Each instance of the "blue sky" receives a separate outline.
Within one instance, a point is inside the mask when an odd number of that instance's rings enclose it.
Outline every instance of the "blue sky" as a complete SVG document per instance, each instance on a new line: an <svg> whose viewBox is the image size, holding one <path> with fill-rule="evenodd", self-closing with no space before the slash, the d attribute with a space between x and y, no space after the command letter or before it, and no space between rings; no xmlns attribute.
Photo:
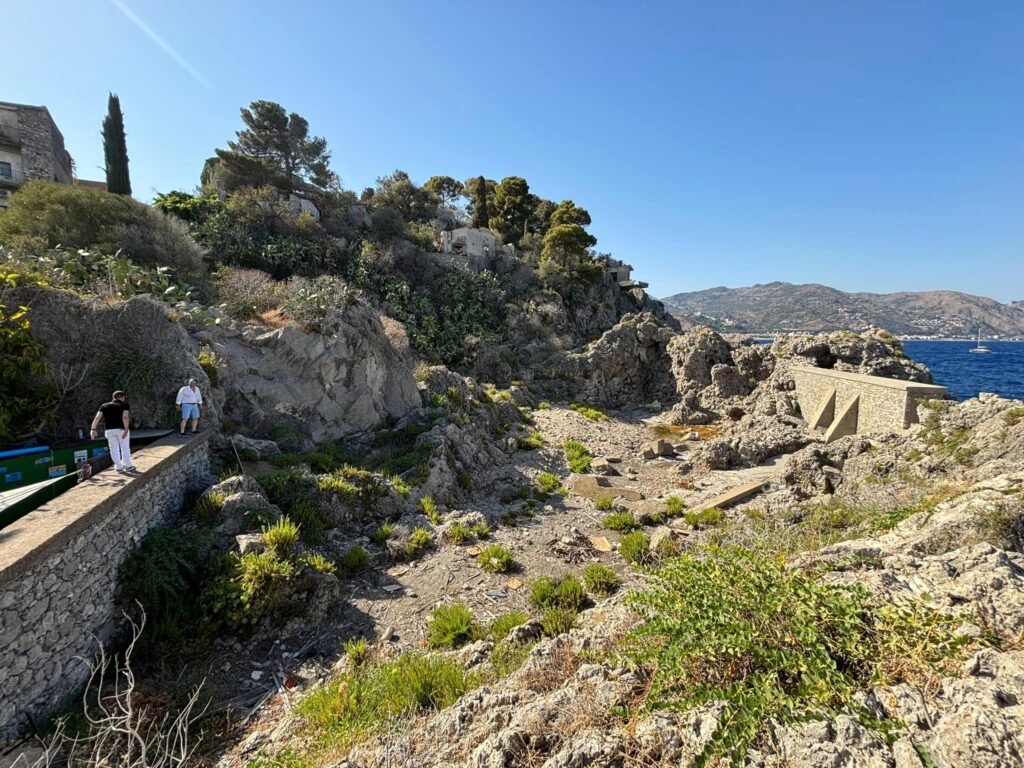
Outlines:
<svg viewBox="0 0 1024 768"><path fill-rule="evenodd" d="M84 178L102 178L100 128L109 89L122 96L135 196L149 200L155 191L195 187L203 161L239 127L238 107L263 97L307 116L314 132L327 138L344 185L357 191L398 167L420 182L432 175L521 175L544 198L571 198L591 211L599 248L633 263L655 295L776 280L825 283L846 290L961 290L1007 300L1024 297L1024 2L1004 2L654 2L270 2L266 0L37 0L4 4L5 63L0 100L48 105ZM164 42L157 42L127 15L131 14Z"/></svg>

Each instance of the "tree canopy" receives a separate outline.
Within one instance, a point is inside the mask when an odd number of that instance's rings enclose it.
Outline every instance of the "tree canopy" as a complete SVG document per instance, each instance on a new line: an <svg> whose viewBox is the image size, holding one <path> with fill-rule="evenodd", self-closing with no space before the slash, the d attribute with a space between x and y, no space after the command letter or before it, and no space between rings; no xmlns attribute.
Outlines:
<svg viewBox="0 0 1024 768"><path fill-rule="evenodd" d="M119 98L116 94L108 93L108 111L103 121L102 131L107 190L114 194L131 195L131 187L129 173L129 160L126 147L126 140L124 124Z"/></svg>
<svg viewBox="0 0 1024 768"><path fill-rule="evenodd" d="M530 193L528 184L523 177L505 177L495 188L493 199L488 206L490 227L496 231L505 242L516 244L529 230L529 226L539 200L536 196Z"/></svg>
<svg viewBox="0 0 1024 768"><path fill-rule="evenodd" d="M424 184L424 188L436 197L442 206L452 206L459 198L463 196L465 189L463 184L450 176L433 176Z"/></svg>
<svg viewBox="0 0 1024 768"><path fill-rule="evenodd" d="M495 182L486 180L482 175L466 182L465 186L470 192L470 201L467 207L467 212L471 217L471 226L475 228L488 228L490 219L488 202L494 193Z"/></svg>
<svg viewBox="0 0 1024 768"><path fill-rule="evenodd" d="M376 187L370 200L375 208L391 207L395 209L406 222L427 221L435 217L439 199L434 193L424 187L416 186L405 171L397 170L392 174L378 178Z"/></svg>
<svg viewBox="0 0 1024 768"><path fill-rule="evenodd" d="M337 176L329 168L330 156L325 139L310 135L308 121L296 113L287 113L281 105L271 101L257 100L241 110L241 117L245 127L237 132L235 141L228 142L229 150L217 149L217 154L223 164L227 184L232 187L272 185L286 191L293 191L300 181L323 190L337 186Z"/></svg>

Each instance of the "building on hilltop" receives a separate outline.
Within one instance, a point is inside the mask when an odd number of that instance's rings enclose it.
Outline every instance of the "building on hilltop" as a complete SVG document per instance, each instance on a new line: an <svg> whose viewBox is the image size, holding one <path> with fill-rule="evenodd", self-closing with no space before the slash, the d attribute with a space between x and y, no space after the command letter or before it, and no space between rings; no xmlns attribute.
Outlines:
<svg viewBox="0 0 1024 768"><path fill-rule="evenodd" d="M73 161L64 144L64 138L46 107L0 102L0 207L6 207L9 195L27 181L40 180L71 184L73 180Z"/></svg>
<svg viewBox="0 0 1024 768"><path fill-rule="evenodd" d="M604 256L603 259L605 268L611 279L624 289L639 288L643 289L648 287L648 283L631 280L632 266L609 256Z"/></svg>
<svg viewBox="0 0 1024 768"><path fill-rule="evenodd" d="M464 227L449 231L441 232L441 247L443 253L464 256L470 259L488 259L500 254L515 256L515 248L512 244L503 245L499 244L494 234L488 230Z"/></svg>

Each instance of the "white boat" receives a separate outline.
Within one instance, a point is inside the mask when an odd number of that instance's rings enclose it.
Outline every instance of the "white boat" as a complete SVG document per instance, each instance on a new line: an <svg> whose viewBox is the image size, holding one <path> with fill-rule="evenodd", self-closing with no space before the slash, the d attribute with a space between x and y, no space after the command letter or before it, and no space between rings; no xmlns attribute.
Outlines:
<svg viewBox="0 0 1024 768"><path fill-rule="evenodd" d="M969 352L974 353L990 353L991 351L988 347L982 344L980 338L980 329L978 330L977 340L976 347L970 349Z"/></svg>

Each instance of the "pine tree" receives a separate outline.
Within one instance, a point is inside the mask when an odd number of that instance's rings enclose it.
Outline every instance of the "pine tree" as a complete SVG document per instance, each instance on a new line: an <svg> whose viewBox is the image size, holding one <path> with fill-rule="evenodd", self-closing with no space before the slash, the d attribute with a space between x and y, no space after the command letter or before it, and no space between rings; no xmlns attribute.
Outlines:
<svg viewBox="0 0 1024 768"><path fill-rule="evenodd" d="M102 131L106 173L107 191L117 194L131 195L131 190L124 124L119 98L116 94L110 93L108 100L108 112L103 122Z"/></svg>

